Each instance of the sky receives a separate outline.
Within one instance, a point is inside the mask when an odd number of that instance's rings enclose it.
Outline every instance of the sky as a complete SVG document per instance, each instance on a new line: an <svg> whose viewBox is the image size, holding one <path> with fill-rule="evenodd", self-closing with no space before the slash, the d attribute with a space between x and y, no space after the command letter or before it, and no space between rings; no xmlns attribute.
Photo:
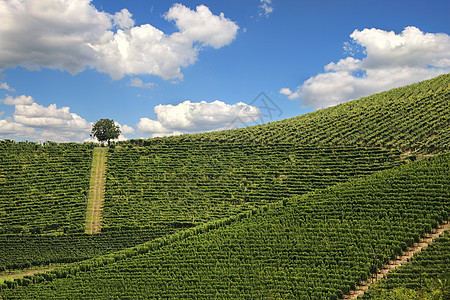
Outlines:
<svg viewBox="0 0 450 300"><path fill-rule="evenodd" d="M325 1L297 0L163 1L141 0L0 0L0 139L37 141L78 142L89 141L92 124L103 118L112 119L122 128L121 140L183 134L236 128L285 119L393 88L417 82L450 72L450 1L391 1L335 0Z"/></svg>

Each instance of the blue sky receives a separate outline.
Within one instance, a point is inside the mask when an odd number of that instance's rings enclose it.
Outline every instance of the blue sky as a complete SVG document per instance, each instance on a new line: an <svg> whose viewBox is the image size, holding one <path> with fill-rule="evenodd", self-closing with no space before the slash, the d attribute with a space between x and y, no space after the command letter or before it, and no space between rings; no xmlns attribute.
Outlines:
<svg viewBox="0 0 450 300"><path fill-rule="evenodd" d="M0 0L0 19L6 20L0 31L0 138L27 140L83 141L88 139L92 123L102 118L112 118L122 126L122 139L157 136L234 128L238 118L240 126L288 118L395 87L401 86L450 72L449 1L443 1L234 1L210 1L92 0L65 0L58 5L56 0L23 0L17 4L7 0Z"/></svg>

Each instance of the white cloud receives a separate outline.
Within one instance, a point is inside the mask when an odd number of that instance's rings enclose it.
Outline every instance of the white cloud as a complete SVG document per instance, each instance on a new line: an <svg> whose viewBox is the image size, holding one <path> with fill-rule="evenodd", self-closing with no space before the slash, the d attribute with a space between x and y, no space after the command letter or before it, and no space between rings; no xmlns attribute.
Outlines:
<svg viewBox="0 0 450 300"><path fill-rule="evenodd" d="M128 29L134 26L134 21L132 18L132 14L126 9L122 9L121 11L116 13L113 17L113 20L114 24L120 28L124 29Z"/></svg>
<svg viewBox="0 0 450 300"><path fill-rule="evenodd" d="M14 98L10 96L3 100L3 104L16 106L12 118L8 117L0 121L0 137L4 137L15 138L19 137L37 141L42 141L49 140L61 142L74 141L78 141L88 136L93 123L88 122L75 113L71 113L69 107L64 107L58 108L56 104L52 104L47 107L37 104L31 96L20 95Z"/></svg>
<svg viewBox="0 0 450 300"><path fill-rule="evenodd" d="M288 93L289 89L284 88L279 91L291 99L301 97L301 103L306 106L317 108L332 106L344 102L396 87L402 86L427 79L450 72L450 36L443 33L424 33L415 27L407 27L399 34L378 29L355 30L350 36L353 40L353 46L349 43L344 44L345 50L350 53L355 53L352 48L360 47L364 49L363 53L365 56L362 60L350 57L340 60L336 63L332 62L324 67L324 72L308 79L294 92Z"/></svg>
<svg viewBox="0 0 450 300"><path fill-rule="evenodd" d="M163 16L170 21L174 21L179 31L168 35L149 24L133 27L134 23L131 13L126 8L113 15L99 11L91 4L91 0L40 0L2 1L0 3L0 18L2 22L0 29L0 70L17 66L23 66L30 69L38 69L42 67L53 69L66 70L74 74L82 71L87 67L95 68L99 71L107 73L114 79L118 79L127 74L152 74L167 79L182 79L181 68L189 66L197 60L198 53L203 47L210 46L217 49L229 44L235 39L239 27L221 13L219 16L215 15L204 5L197 6L195 11L177 3Z"/></svg>
<svg viewBox="0 0 450 300"><path fill-rule="evenodd" d="M36 136L36 132L34 128L27 127L22 124L15 122L10 118L6 118L8 119L1 119L0 122L0 137L20 137L29 138L35 136Z"/></svg>
<svg viewBox="0 0 450 300"><path fill-rule="evenodd" d="M121 133L121 135L126 134L133 134L135 132L134 128L133 128L130 126L126 125L122 125L115 121L116 122L114 122L116 126L119 126Z"/></svg>
<svg viewBox="0 0 450 300"><path fill-rule="evenodd" d="M174 21L180 31L175 33L170 36L170 40L182 45L190 45L195 42L199 43L203 46L210 46L217 49L229 44L234 40L239 27L232 21L224 17L223 12L218 16L211 13L208 7L202 5L196 6L196 12L180 4L175 4L165 15L165 19Z"/></svg>
<svg viewBox="0 0 450 300"><path fill-rule="evenodd" d="M15 92L15 89L11 87L5 82L0 82L0 89L3 89L11 92Z"/></svg>
<svg viewBox="0 0 450 300"><path fill-rule="evenodd" d="M267 17L269 17L269 16L273 11L272 1L270 0L260 0L261 4L259 7L260 10L259 15L262 16L263 14Z"/></svg>
<svg viewBox="0 0 450 300"><path fill-rule="evenodd" d="M182 132L178 131L172 131L174 132L164 133L153 133L151 137L154 138L159 137L174 136L178 136L183 134Z"/></svg>
<svg viewBox="0 0 450 300"><path fill-rule="evenodd" d="M287 97L291 100L297 99L299 96L299 95L298 91L294 92L293 92L288 88L284 88L280 89L279 93L284 95L289 96Z"/></svg>
<svg viewBox="0 0 450 300"><path fill-rule="evenodd" d="M145 83L139 78L132 78L128 84L130 86L142 88L153 88L155 85L155 83L149 82L150 83Z"/></svg>
<svg viewBox="0 0 450 300"><path fill-rule="evenodd" d="M134 127L133 129L131 126L125 125L121 125L121 130L122 134L131 134L135 133Z"/></svg>
<svg viewBox="0 0 450 300"><path fill-rule="evenodd" d="M87 138L81 141L84 143L85 142L91 142L101 144L101 143L97 138L93 137L88 137L90 138ZM128 138L121 134L120 134L118 138L116 139L110 140L114 142L120 141L124 141L128 140Z"/></svg>
<svg viewBox="0 0 450 300"><path fill-rule="evenodd" d="M138 131L142 133L156 135L180 134L183 132L196 132L217 130L230 128L237 117L242 122L255 122L261 115L260 111L255 107L241 102L231 105L217 100L210 103L204 101L200 102L195 102L185 101L177 105L159 105L154 108L158 120L154 120L147 118L141 118L137 126Z"/></svg>
<svg viewBox="0 0 450 300"><path fill-rule="evenodd" d="M293 92L288 88L283 88L281 89L280 89L279 93L285 95L290 96Z"/></svg>
<svg viewBox="0 0 450 300"><path fill-rule="evenodd" d="M74 73L82 71L89 65L94 65L97 59L96 54L91 45L108 38L108 30L111 26L111 18L108 14L98 11L90 4L90 0L78 0L74 1L64 0L59 1L53 0L42 0L38 1L28 0L21 1L0 1L0 18L2 22L0 29L0 69L18 66L24 66L30 69L37 69L42 66L47 68L65 70Z"/></svg>
<svg viewBox="0 0 450 300"><path fill-rule="evenodd" d="M139 123L137 124L137 128L139 132L146 133L161 133L159 134L166 133L171 133L170 129L166 128L158 121L147 118L141 118Z"/></svg>
<svg viewBox="0 0 450 300"><path fill-rule="evenodd" d="M60 142L75 142L92 139L86 138L89 136L93 123L87 121L78 115L71 112L69 107L57 107L56 104L52 104L47 107L36 103L31 96L20 95L15 98L8 96L0 102L7 105L15 105L15 110L11 117L7 117L4 119L0 119L0 138L25 138L29 140L40 141L44 141L48 140ZM136 133L133 127L126 125L121 125L116 122L121 129L121 135L118 140L124 140L128 139L124 135ZM4 115L3 111L0 116Z"/></svg>
<svg viewBox="0 0 450 300"><path fill-rule="evenodd" d="M14 98L8 95L6 98L1 101L3 104L8 105L31 105L34 101L34 99L30 96L21 95Z"/></svg>
<svg viewBox="0 0 450 300"><path fill-rule="evenodd" d="M92 123L88 122L77 114L71 113L69 107L64 107L58 108L56 104L52 104L47 107L34 103L30 104L32 105L22 105L20 104L15 106L15 111L13 115L14 122L33 129L35 133L32 137L33 139L42 141L49 140L61 142L78 141L89 135L89 133L92 127Z"/></svg>

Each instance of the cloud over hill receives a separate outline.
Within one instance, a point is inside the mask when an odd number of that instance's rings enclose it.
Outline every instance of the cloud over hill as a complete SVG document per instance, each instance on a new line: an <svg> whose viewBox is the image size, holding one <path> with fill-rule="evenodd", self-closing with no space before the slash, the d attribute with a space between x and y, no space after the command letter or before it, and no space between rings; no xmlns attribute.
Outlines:
<svg viewBox="0 0 450 300"><path fill-rule="evenodd" d="M137 126L139 132L146 134L152 134L153 137L167 135L181 134L181 132L189 132L210 131L224 129L228 129L232 127L234 121L238 118L240 122L254 122L259 118L261 114L258 108L241 102L231 105L217 100L209 103L205 101L195 102L185 101L177 105L157 105L154 109L157 116L157 120L153 120L148 118L141 118Z"/></svg>
<svg viewBox="0 0 450 300"><path fill-rule="evenodd" d="M400 34L373 28L354 31L351 35L352 43L344 43L344 49L351 55L336 62L331 62L324 67L324 72L312 77L307 80L294 91L283 87L279 92L292 100L300 98L302 105L317 108L327 107L393 88L432 78L441 74L450 72L450 36L443 33L425 33L415 27L411 26L405 28ZM358 52L362 52L363 58L359 59L354 57Z"/></svg>
<svg viewBox="0 0 450 300"><path fill-rule="evenodd" d="M60 142L83 141L81 140L89 141L92 139L85 139L89 136L93 123L87 121L77 114L70 112L70 107L57 107L56 103L48 106L39 105L31 96L22 95L14 97L8 95L5 99L0 99L0 103L13 106L15 110L12 116L4 119L0 120L0 136L19 138L24 138L28 140L43 141L50 140ZM134 133L134 129L127 125L116 124L120 126L122 134L130 134ZM120 139L126 139L123 135Z"/></svg>

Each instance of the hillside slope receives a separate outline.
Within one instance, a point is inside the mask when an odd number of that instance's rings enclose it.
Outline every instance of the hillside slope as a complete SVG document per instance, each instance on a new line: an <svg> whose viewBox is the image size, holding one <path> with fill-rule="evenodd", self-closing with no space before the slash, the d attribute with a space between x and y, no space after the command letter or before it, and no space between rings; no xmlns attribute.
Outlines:
<svg viewBox="0 0 450 300"><path fill-rule="evenodd" d="M221 144L205 143L186 143L161 146L155 145L136 149L120 148L109 151L102 232L93 237L87 235L70 233L60 236L52 236L46 230L41 234L22 232L18 234L0 234L0 270L20 268L50 263L78 261L137 245L137 244L211 221L230 216L290 197L346 181L351 178L368 175L379 170L387 169L403 164L399 157L399 152L373 148L339 147L298 147L292 144L281 144L269 146L249 144ZM21 221L21 228L28 228L45 217L46 223L59 220L43 214L30 214L29 206L38 211L48 203L31 196L26 201L15 203L14 211ZM79 218L63 224L67 226L77 226L81 234L82 218L89 209L85 195L76 209L67 210L72 198L61 197L56 204L48 209L54 213L69 216L77 213ZM35 187L51 186L55 192L59 190L70 191L68 185L55 186L58 176L57 170L45 173L42 181L33 176L31 182L6 179L5 188L10 189L17 183L21 188L25 183L28 189L36 191ZM28 161L8 164L10 168L22 170ZM85 175L89 173L92 150L88 152ZM30 143L26 145L49 152L53 149ZM65 170L67 175L81 171L77 164L73 166L78 170ZM28 150L27 157L39 157L38 152ZM57 147L66 148L66 155L71 157L70 148L63 144ZM63 161L56 152L50 160ZM87 183L89 178L77 178L79 182ZM2 204L6 205L14 203L5 198ZM0 214L0 225L10 219L3 220ZM40 163L39 168L45 170L46 166ZM5 230L9 228L6 223Z"/></svg>
<svg viewBox="0 0 450 300"><path fill-rule="evenodd" d="M71 262L111 253L106 256L77 263L42 276L27 277L5 285L11 287L46 281L12 291L8 288L0 293L0 298L104 298L144 296L150 285L155 298L253 298L258 296L280 298L335 298L347 292L387 261L439 223L449 218L449 153L413 163L415 156L400 161L400 151L420 154L445 152L450 146L450 74L427 81L378 94L294 118L238 130L123 142L118 144L128 146L109 149L103 232L93 236L82 233L92 145L13 143L1 141L0 187L6 196L0 196L0 270L56 262Z"/></svg>
<svg viewBox="0 0 450 300"><path fill-rule="evenodd" d="M153 242L128 250L130 254L113 254L106 257L52 272L51 281L32 284L45 278L36 276L18 282L27 286L1 292L4 299L27 299L35 297L42 299L85 298L107 299L116 297L121 298L221 298L248 299L252 298L315 299L335 299L348 291L406 248L447 218L450 211L450 153L408 164L396 169L381 171L372 175L289 200L284 201L284 205L277 206L224 223L215 230L206 230L157 245Z"/></svg>
<svg viewBox="0 0 450 300"><path fill-rule="evenodd" d="M399 159L399 152L373 148L311 146L303 147L292 144L261 145L250 143L239 144L204 142L192 143L184 142L161 145L153 145L132 149L124 148L116 149L108 154L107 178L102 231L151 228L181 228L192 227L215 219L219 219L297 195L346 181L351 178L365 176L379 170L387 169L403 164Z"/></svg>
<svg viewBox="0 0 450 300"><path fill-rule="evenodd" d="M179 141L213 141L239 143L249 141L267 143L295 143L301 145L336 145L382 147L399 149L403 152L410 151L416 151L420 153L434 153L450 149L450 74L445 74L429 80L365 97L325 109L320 110L296 117L262 125L233 130L180 136L161 139L139 140L131 141L136 144L149 143L163 143L168 140Z"/></svg>

